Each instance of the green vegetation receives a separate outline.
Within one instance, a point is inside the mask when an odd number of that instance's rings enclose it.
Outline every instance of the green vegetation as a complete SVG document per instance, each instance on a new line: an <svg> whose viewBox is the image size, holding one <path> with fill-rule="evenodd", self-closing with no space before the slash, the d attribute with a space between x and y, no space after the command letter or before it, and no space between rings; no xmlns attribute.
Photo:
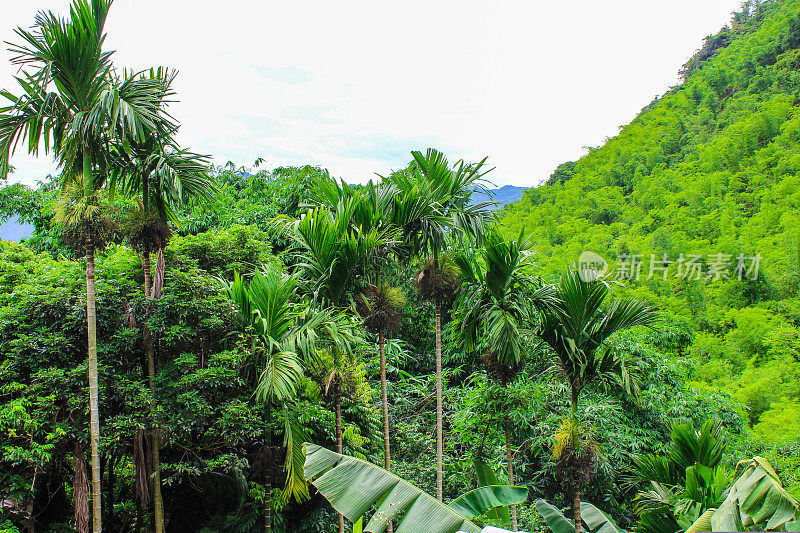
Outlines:
<svg viewBox="0 0 800 533"><path fill-rule="evenodd" d="M750 2L684 66L684 82L649 106L614 138L576 162L563 163L546 183L498 213L471 196L485 194L486 161L450 163L439 151L411 152L408 165L369 185L348 185L316 167L252 168L210 167L205 157L175 145L176 120L166 112L175 73L164 68L120 76L101 47L108 2L76 0L67 20L43 13L33 33L21 31L19 93L0 92L0 163L7 172L15 147L36 153L39 142L62 163L62 172L34 189L18 185L0 188L0 218L16 216L36 229L28 241L0 245L0 531L85 531L321 532L366 531L476 531L484 524L554 533L637 531L643 533L759 528L786 531L800 519L800 211L797 176L800 171L800 0ZM587 259L609 262L605 279L582 268Z"/></svg>
<svg viewBox="0 0 800 533"><path fill-rule="evenodd" d="M800 3L789 1L752 3L735 17L732 26L707 39L704 47L684 68L685 81L651 104L615 137L577 161L560 166L545 185L526 192L522 201L509 207L500 218L508 235L516 235L523 226L531 235L542 275L559 272L565 264L575 264L584 250L595 252L608 261L612 279L624 270L629 277L633 260L642 260L640 279L623 279L623 293L653 301L664 311L676 337L665 346L688 371L687 379L693 389L730 393L757 439L780 450L795 449L800 429L800 360L796 342L800 318L797 295L800 281L800 230L798 186L800 131L798 60L800 56ZM703 269L703 279L680 279L678 260L696 254ZM749 259L760 255L758 278L754 279L753 260L745 259L742 281L737 274L740 254ZM797 468L792 460L785 466Z"/></svg>

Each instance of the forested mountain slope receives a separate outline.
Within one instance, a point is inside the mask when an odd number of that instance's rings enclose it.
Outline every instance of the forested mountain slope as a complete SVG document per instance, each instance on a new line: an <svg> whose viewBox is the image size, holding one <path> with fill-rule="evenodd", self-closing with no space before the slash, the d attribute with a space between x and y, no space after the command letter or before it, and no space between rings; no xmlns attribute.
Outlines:
<svg viewBox="0 0 800 533"><path fill-rule="evenodd" d="M797 293L800 280L800 99L800 1L782 0L770 2L749 2L734 17L730 26L707 38L702 49L684 66L683 82L649 105L615 137L577 161L562 164L544 186L528 190L521 201L506 208L501 219L509 234L517 234L523 227L537 239L538 261L545 273L554 273L579 260L582 251L592 251L608 261L608 275L619 280L631 292L654 299L693 340L686 362L694 368L690 375L694 385L730 392L741 404L757 436L769 442L797 437L800 427L800 309ZM690 258L697 269L687 268Z"/></svg>

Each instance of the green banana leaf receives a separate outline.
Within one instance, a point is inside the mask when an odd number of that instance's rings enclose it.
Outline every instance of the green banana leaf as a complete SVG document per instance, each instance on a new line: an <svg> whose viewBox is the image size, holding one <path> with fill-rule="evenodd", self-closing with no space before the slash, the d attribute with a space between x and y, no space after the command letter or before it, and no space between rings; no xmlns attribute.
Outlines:
<svg viewBox="0 0 800 533"><path fill-rule="evenodd" d="M554 533L575 533L575 528L572 522L563 515L558 509L544 500L540 499L535 502L536 509L543 518Z"/></svg>
<svg viewBox="0 0 800 533"><path fill-rule="evenodd" d="M368 462L352 457L339 454L313 444L306 444L305 478L330 502L334 509L354 523L382 498L386 497L363 530L370 533L383 533L389 521L395 520L395 533L455 533L460 530L469 533L480 533L481 529L465 517L406 481Z"/></svg>
<svg viewBox="0 0 800 533"><path fill-rule="evenodd" d="M527 499L528 491L527 487L503 485L491 485L480 487L464 494L449 503L449 507L470 520L484 515L497 508L515 504L524 503Z"/></svg>
<svg viewBox="0 0 800 533"><path fill-rule="evenodd" d="M787 524L800 519L800 503L783 488L777 475L768 462L760 456L737 464L736 473L742 472L729 490L726 498L720 506L710 514L706 512L688 529L692 531L744 531L752 527L761 528L768 531L786 531ZM711 529L705 529L709 522Z"/></svg>
<svg viewBox="0 0 800 533"><path fill-rule="evenodd" d="M473 458L473 465L475 469L478 485L480 487L495 485L499 485L498 479L493 469L488 464L478 457ZM497 520L504 524L510 524L510 514L507 505L493 509L486 513L487 518Z"/></svg>
<svg viewBox="0 0 800 533"><path fill-rule="evenodd" d="M581 502L581 513L582 521L586 527L586 531L593 533L625 533L625 530L620 528L604 513L588 502ZM561 511L544 500L540 499L535 502L536 509L545 520L554 533L575 533L575 528L573 522L565 517Z"/></svg>

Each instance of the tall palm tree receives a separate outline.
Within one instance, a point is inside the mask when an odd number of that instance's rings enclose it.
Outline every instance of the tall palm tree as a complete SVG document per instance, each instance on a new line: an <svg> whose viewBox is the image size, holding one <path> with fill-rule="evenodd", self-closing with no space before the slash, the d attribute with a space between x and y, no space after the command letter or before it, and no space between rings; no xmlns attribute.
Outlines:
<svg viewBox="0 0 800 533"><path fill-rule="evenodd" d="M152 302L162 297L165 269L164 251L170 234L169 220L175 218L174 208L193 198L210 200L214 191L208 172L210 164L206 157L178 147L173 139L177 128L167 130L150 132L142 139L134 139L114 151L111 187L117 186L126 195L137 199L138 203L126 225L129 243L141 254L141 263L144 279L144 294L148 300L147 315L152 311ZM145 320L143 324L143 335L147 353L147 371L149 387L153 396L152 411L152 472L155 533L164 533L164 512L161 484L159 433L155 416L157 409L155 382L155 353L153 336ZM177 72L159 68L151 70L141 78L162 82L165 96L171 93L171 86ZM157 259L155 273L151 280L150 252L155 250ZM167 103L162 99L162 109Z"/></svg>
<svg viewBox="0 0 800 533"><path fill-rule="evenodd" d="M373 252L392 238L390 231L373 224L366 223L363 199L360 195L347 195L341 197L333 209L323 205L310 209L298 220L282 225L292 243L289 250L296 260L301 289L310 297L314 308L331 312L341 312L353 291L355 274L363 270L365 261ZM341 403L341 375L334 371L331 382L337 419L336 430L337 447L341 446L342 432L340 407ZM344 517L339 515L339 530L344 531ZM345 352L338 352L337 357Z"/></svg>
<svg viewBox="0 0 800 533"><path fill-rule="evenodd" d="M276 268L270 268L256 274L249 284L237 273L233 282L226 285L226 293L238 308L243 320L242 326L252 332L255 340L250 358L243 367L257 369L255 396L269 410L276 406L281 408L288 430L284 442L287 449L285 468L286 482L283 494L285 498L292 496L301 500L308 497L307 485L303 477L303 445L305 433L291 406L291 400L295 397L298 385L303 377L303 364L316 364L317 353L321 350L348 350L354 341L353 323L340 315L326 310L314 311L298 297L299 275L285 275ZM267 487L265 502L265 532L271 530L271 482L273 469L271 435L268 430L266 447L269 472L266 477Z"/></svg>
<svg viewBox="0 0 800 533"><path fill-rule="evenodd" d="M458 266L465 284L464 296L454 316L452 323L455 343L469 353L481 353L488 376L506 388L524 366L533 338L533 332L529 326L536 321L535 311L548 308L554 303L552 287L538 283L531 273L532 257L530 250L532 241L521 233L517 241L506 240L493 231L486 235L480 251L480 260L464 253L454 255L454 261ZM512 457L512 432L508 415L502 417L501 423L505 434L508 483L514 485L514 473ZM513 531L517 529L517 510L514 504L510 510Z"/></svg>
<svg viewBox="0 0 800 533"><path fill-rule="evenodd" d="M491 169L484 169L486 158L476 164L469 164L461 160L451 167L443 153L429 148L424 156L420 151L412 151L413 160L407 169L391 174L387 179L396 190L391 216L392 223L402 231L402 244L407 254L429 258L418 277L418 285L434 304L435 326L436 408L436 445L437 469L436 478L437 498L443 499L443 442L442 369L441 357L442 343L442 306L452 299L454 287L455 273L442 259L449 238L454 235L460 237L466 236L480 241L493 217L490 201L470 206L469 201L473 190L485 188L485 176Z"/></svg>
<svg viewBox="0 0 800 533"><path fill-rule="evenodd" d="M376 336L378 345L384 448L384 466L389 471L391 466L390 429L388 414L388 391L386 371L386 335L399 325L400 309L406 302L401 290L391 286L383 280L387 266L387 259L401 254L402 250L398 239L399 229L392 224L391 213L396 191L389 181L385 181L377 185L371 181L366 186L358 189L331 179L320 178L313 183L311 189L312 202L325 207L341 220L349 218L349 227L361 232L378 237L361 250L362 256L353 265L375 281L361 288L361 293L356 296L356 310L362 317L367 330ZM392 533L394 525L390 522L387 526L387 532ZM343 528L343 517L340 516L340 528Z"/></svg>
<svg viewBox="0 0 800 533"><path fill-rule="evenodd" d="M594 452L592 444L586 441L577 413L580 394L588 383L597 382L620 387L631 395L638 395L638 389L635 378L629 371L624 360L619 354L607 347L607 341L613 334L637 325L648 326L657 320L656 308L644 301L631 299L613 301L608 307L602 307L610 292L608 284L587 271L570 270L562 278L555 291L556 301L552 308L542 311L537 333L547 346L554 359L554 367L564 378L570 389L570 412L557 436L553 454L559 465L567 492L573 493L573 510L576 533L581 532L580 501L581 489L588 483L594 472Z"/></svg>
<svg viewBox="0 0 800 533"><path fill-rule="evenodd" d="M351 216L352 224L364 231L377 230L383 237L380 243L366 250L362 269L375 281L368 284L356 298L356 310L363 319L366 329L377 337L383 426L384 452L384 465L387 470L391 470L390 430L388 412L388 391L386 369L386 335L399 326L400 312L406 301L402 291L386 282L384 278L387 269L386 260L392 257L401 255L403 250L398 239L399 228L394 226L391 216L396 191L388 180L376 185L371 181L361 189L355 189L344 182L340 183L332 179L320 179L315 181L311 190L313 202L325 206L334 213L347 212L346 206L351 202L355 203Z"/></svg>
<svg viewBox="0 0 800 533"><path fill-rule="evenodd" d="M399 327L401 309L405 306L406 300L401 290L384 282L379 281L378 284L372 284L364 290L357 300L357 310L364 320L365 329L377 337L378 342L382 413L384 448L384 466L387 471L391 471L390 427L389 423L386 349L386 336Z"/></svg>
<svg viewBox="0 0 800 533"><path fill-rule="evenodd" d="M22 68L22 75L15 77L21 93L15 94L6 90L0 92L8 104L0 108L0 176L5 177L10 169L10 158L19 143L26 144L28 153L37 155L42 142L47 153L53 152L62 170L62 179L66 194L65 222L90 229L81 233L85 236L87 298L87 335L89 371L90 423L93 531L101 531L101 504L99 442L99 415L95 305L94 256L97 232L92 228L101 212L99 194L105 182L109 146L113 143L142 138L167 120L160 112L158 104L163 97L163 84L141 79L125 72L120 76L112 69L111 53L103 50L105 21L111 4L111 0L73 0L69 20L50 12L39 12L32 29L17 28L16 33L23 44L11 45L12 63Z"/></svg>

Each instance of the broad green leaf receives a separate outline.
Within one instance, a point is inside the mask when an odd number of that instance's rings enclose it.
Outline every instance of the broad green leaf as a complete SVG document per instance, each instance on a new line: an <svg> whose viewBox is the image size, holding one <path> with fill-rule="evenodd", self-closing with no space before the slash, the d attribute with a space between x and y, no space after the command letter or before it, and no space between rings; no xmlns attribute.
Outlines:
<svg viewBox="0 0 800 533"><path fill-rule="evenodd" d="M588 502L581 502L581 514L582 520L586 525L588 530L598 533L623 533L624 530L620 529L607 515Z"/></svg>
<svg viewBox="0 0 800 533"><path fill-rule="evenodd" d="M737 466L737 473L741 473L730 489L724 502L710 516L706 512L688 529L692 531L711 530L709 531L740 531L750 527L762 528L768 531L784 530L787 524L800 518L800 504L782 486L778 476L766 460L755 456L752 460L740 462ZM711 528L706 528L705 521L710 522Z"/></svg>
<svg viewBox="0 0 800 533"><path fill-rule="evenodd" d="M331 504L335 510L353 522L364 516L380 499L384 498L363 531L373 533L384 533L389 520L396 520L395 533L454 533L461 530L467 533L479 533L481 529L465 517L416 487L387 471L363 460L339 454L313 444L306 444L305 476Z"/></svg>
<svg viewBox="0 0 800 533"><path fill-rule="evenodd" d="M581 511L582 523L586 525L586 530L592 533L625 533L625 530L620 528L604 513L588 502L581 502ZM575 533L575 528L573 522L565 517L559 510L544 500L538 499L535 504L537 510L545 520L554 533Z"/></svg>
<svg viewBox="0 0 800 533"><path fill-rule="evenodd" d="M498 479L493 469L488 464L477 456L473 461L478 483L478 487L482 487L492 485L499 485ZM488 512L486 516L491 519L495 519L500 521L504 524L510 524L510 515L507 506L503 506L494 509Z"/></svg>
<svg viewBox="0 0 800 533"><path fill-rule="evenodd" d="M489 485L491 486L480 487L461 496L450 502L449 506L454 510L465 517L471 519L479 517L498 507L523 503L527 500L528 490L526 487L503 485Z"/></svg>
<svg viewBox="0 0 800 533"><path fill-rule="evenodd" d="M686 533L692 533L707 532L712 531L711 517L714 513L717 510L712 508L707 510L687 529Z"/></svg>
<svg viewBox="0 0 800 533"><path fill-rule="evenodd" d="M575 533L575 528L572 522L568 519L556 508L544 500L540 499L535 502L536 509L545 520L553 532L554 533Z"/></svg>

